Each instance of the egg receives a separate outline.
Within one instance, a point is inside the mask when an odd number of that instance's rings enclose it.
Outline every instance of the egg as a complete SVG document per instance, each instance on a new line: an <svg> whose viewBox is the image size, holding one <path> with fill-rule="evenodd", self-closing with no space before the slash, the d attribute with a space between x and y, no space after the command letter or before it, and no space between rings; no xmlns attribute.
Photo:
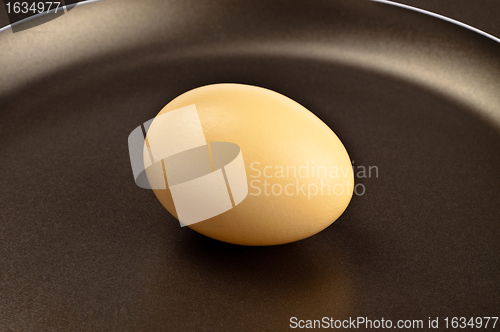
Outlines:
<svg viewBox="0 0 500 332"><path fill-rule="evenodd" d="M149 181L165 181L165 189L152 189L160 203L176 218L196 232L217 240L239 245L258 246L278 245L305 239L323 230L339 218L347 207L353 195L354 181L352 165L346 149L333 131L309 110L293 100L281 94L265 88L240 84L214 84L193 89L175 98L160 111L147 130L146 141L149 146L162 146L169 157L162 160L164 178L147 174ZM151 151L145 150L144 156L151 156Z"/></svg>

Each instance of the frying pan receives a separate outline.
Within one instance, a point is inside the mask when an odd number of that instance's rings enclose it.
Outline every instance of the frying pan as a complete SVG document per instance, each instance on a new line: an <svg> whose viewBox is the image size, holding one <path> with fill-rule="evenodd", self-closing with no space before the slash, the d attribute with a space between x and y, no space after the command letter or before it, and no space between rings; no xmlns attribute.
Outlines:
<svg viewBox="0 0 500 332"><path fill-rule="evenodd" d="M366 317L370 319L422 320L426 328L429 320L439 317L439 327L444 330L444 318L499 316L500 218L500 44L491 38L438 18L384 3L361 1L154 1L111 0L79 6L56 20L16 34L1 32L0 83L0 295L0 331L281 331L290 329L290 318L307 319ZM152 117L174 97L195 87L222 82L244 83L269 88L296 100L321 118L341 138L355 165L378 166L378 177L355 179L366 187L365 195L355 196L345 213L331 227L312 237L295 243L269 247L244 247L218 242L181 227L150 192L135 187L128 159L127 137L131 130Z"/></svg>

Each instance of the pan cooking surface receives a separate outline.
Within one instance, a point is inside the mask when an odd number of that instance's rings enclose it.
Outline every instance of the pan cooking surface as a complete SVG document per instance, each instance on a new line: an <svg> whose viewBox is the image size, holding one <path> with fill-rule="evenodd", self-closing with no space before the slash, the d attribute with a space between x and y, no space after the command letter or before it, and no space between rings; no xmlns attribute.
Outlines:
<svg viewBox="0 0 500 332"><path fill-rule="evenodd" d="M429 317L496 316L499 308L499 236L500 143L498 101L490 92L499 89L499 45L483 36L424 15L381 4L353 1L299 2L284 9L284 1L201 5L198 11L187 10L195 4L150 2L151 9L123 0L123 11L147 11L152 23L147 27L136 25L138 20L120 24L130 29L130 41L102 44L96 34L92 56L77 56L82 28L74 27L73 35L52 47L75 58L57 68L30 74L20 67L7 73L11 83L3 83L0 101L1 208L0 259L3 273L0 299L1 327L8 330L204 331L227 330L286 330L292 317L303 319L366 317L373 319L422 319L426 325ZM377 166L378 177L355 179L366 187L365 195L355 196L343 216L323 232L299 242L273 247L241 247L215 241L180 226L159 203L152 192L135 187L128 159L127 136L133 128L152 117L175 96L201 85L224 82L245 83L272 89L295 100L320 117L341 138L356 166ZM111 13L116 3L111 1L78 7L64 17L46 24L45 30L86 19L91 27L95 14ZM173 20L183 23L184 30L158 30L162 23L151 19L167 7ZM22 66L10 49L3 64ZM110 31L116 28L116 17L107 16ZM52 49L37 54L43 59ZM28 42L35 34L22 36Z"/></svg>

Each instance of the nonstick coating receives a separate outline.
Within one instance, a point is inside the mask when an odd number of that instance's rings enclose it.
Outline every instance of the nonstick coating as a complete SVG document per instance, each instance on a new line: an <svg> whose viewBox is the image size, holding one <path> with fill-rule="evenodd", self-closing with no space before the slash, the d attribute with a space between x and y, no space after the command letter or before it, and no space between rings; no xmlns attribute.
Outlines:
<svg viewBox="0 0 500 332"><path fill-rule="evenodd" d="M364 1L221 1L216 3L180 1L108 1L80 6L57 20L18 34L1 33L3 74L0 84L0 331L280 331L289 329L290 316L306 319L365 317L372 319L420 319L452 317L498 316L500 305L500 224L500 131L500 45L485 37L443 21L403 9ZM152 117L173 98L186 91L207 84L226 82L245 83L272 89L299 102L328 124L344 143L355 165L378 166L380 177L355 180L366 185L366 194L355 198L340 219L318 235L295 243L271 247L243 247L218 242L181 227L149 191L136 187L128 160L127 136L136 126Z"/></svg>

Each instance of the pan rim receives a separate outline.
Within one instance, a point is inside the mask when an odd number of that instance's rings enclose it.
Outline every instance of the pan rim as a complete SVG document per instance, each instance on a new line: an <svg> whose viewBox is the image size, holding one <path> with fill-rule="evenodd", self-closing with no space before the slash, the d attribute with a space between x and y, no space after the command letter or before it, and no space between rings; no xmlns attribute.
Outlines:
<svg viewBox="0 0 500 332"><path fill-rule="evenodd" d="M473 26L454 19L449 17L416 7L408 5L393 1L385 0L366 0L372 2L380 3L413 11L436 18L459 26L479 34L492 40L500 44L500 38L495 37L495 36ZM26 18L15 23L16 24L23 24L31 20L45 15L45 13L42 13ZM84 0L76 3L75 7L89 4L97 2L101 2L105 0ZM12 24L8 25L0 28L0 33L12 28ZM63 6L64 10L67 6Z"/></svg>

